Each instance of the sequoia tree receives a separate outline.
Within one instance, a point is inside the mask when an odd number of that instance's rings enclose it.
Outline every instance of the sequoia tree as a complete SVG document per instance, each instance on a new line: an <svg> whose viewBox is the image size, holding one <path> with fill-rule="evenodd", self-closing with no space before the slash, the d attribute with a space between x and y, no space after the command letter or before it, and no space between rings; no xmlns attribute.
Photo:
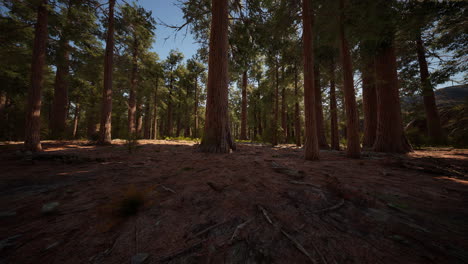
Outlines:
<svg viewBox="0 0 468 264"><path fill-rule="evenodd" d="M48 0L42 0L39 4L37 10L37 21L35 27L35 31L31 69L31 83L28 92L28 97L26 113L25 138L24 146L26 150L35 152L43 150L40 141L40 124L41 102L41 95L43 84L44 69L46 58L46 50L48 35Z"/></svg>
<svg viewBox="0 0 468 264"><path fill-rule="evenodd" d="M209 46L208 75L206 109L204 133L199 148L201 152L224 153L228 153L236 148L232 138L229 125L228 106L228 8L228 0L212 0L211 13L212 16L211 23Z"/></svg>

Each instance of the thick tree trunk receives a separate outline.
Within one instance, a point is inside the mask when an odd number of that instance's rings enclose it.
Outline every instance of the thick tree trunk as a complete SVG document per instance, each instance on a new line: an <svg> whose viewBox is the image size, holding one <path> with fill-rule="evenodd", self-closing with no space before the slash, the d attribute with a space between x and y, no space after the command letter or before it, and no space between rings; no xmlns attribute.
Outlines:
<svg viewBox="0 0 468 264"><path fill-rule="evenodd" d="M351 57L348 43L345 34L344 27L343 0L341 0L340 5L342 11L340 25L340 41L341 57L343 72L343 88L346 114L347 138L347 156L353 158L360 158L360 148L359 125L359 118L358 114L353 81L353 74Z"/></svg>
<svg viewBox="0 0 468 264"><path fill-rule="evenodd" d="M363 54L364 63L362 71L362 83L363 103L364 121L364 125L363 148L372 148L374 144L376 136L377 124L377 97L375 77L375 67L373 58L368 58L368 55Z"/></svg>
<svg viewBox="0 0 468 264"><path fill-rule="evenodd" d="M150 97L146 97L145 110L144 123L143 138L146 139L151 139L151 122L152 118L151 113L151 106L150 101L151 101Z"/></svg>
<svg viewBox="0 0 468 264"><path fill-rule="evenodd" d="M339 139L338 125L337 104L336 100L335 81L335 63L333 62L331 63L330 72L330 104L331 126L331 148L334 150L340 150Z"/></svg>
<svg viewBox="0 0 468 264"><path fill-rule="evenodd" d="M42 0L38 6L37 15L37 22L35 28L35 32L31 70L31 84L28 91L28 100L26 110L25 140L24 145L26 150L35 152L43 150L40 141L40 123L41 101L41 95L43 84L43 79L46 56L46 50L48 35L48 0Z"/></svg>
<svg viewBox="0 0 468 264"><path fill-rule="evenodd" d="M135 125L136 131L136 136L137 138L141 138L143 135L143 108L141 103L139 102L137 102L136 121Z"/></svg>
<svg viewBox="0 0 468 264"><path fill-rule="evenodd" d="M235 145L231 136L228 111L228 18L228 0L213 0L211 8L212 17L209 52L209 66L207 91L206 114L204 132L202 140L199 149L203 152L228 153L231 149L235 150Z"/></svg>
<svg viewBox="0 0 468 264"><path fill-rule="evenodd" d="M303 24L303 43L304 65L304 90L305 124L305 142L304 146L305 150L305 160L319 160L319 152L317 132L315 125L316 125L316 119L314 103L315 103L314 84L314 65L313 42L313 17L311 4L311 0L303 0L303 8L302 12Z"/></svg>
<svg viewBox="0 0 468 264"><path fill-rule="evenodd" d="M242 75L242 97L241 116L241 130L240 139L243 140L247 140L247 91L247 81L248 83L247 75L247 71L244 71Z"/></svg>
<svg viewBox="0 0 468 264"><path fill-rule="evenodd" d="M198 78L196 75L195 79L194 94L194 129L193 136L194 138L198 138L198 133L199 127L198 129L199 124L198 111Z"/></svg>
<svg viewBox="0 0 468 264"><path fill-rule="evenodd" d="M75 101L75 110L74 114L73 129L73 138L75 138L77 137L77 133L79 120L80 110L80 105L79 100L78 98L76 103Z"/></svg>
<svg viewBox="0 0 468 264"><path fill-rule="evenodd" d="M130 84L130 88L128 106L128 129L129 137L135 137L137 132L138 126L138 121L140 121L136 118L137 102L136 94L137 84L138 80L137 79L138 63L137 65L138 53L138 44L136 36L134 36L134 48L132 58L132 67Z"/></svg>
<svg viewBox="0 0 468 264"><path fill-rule="evenodd" d="M440 121L439 113L436 104L435 96L434 92L429 76L428 65L426 60L425 49L423 43L420 32L416 42L420 74L421 79L422 91L428 131L428 134L432 142L436 144L441 144L445 143L445 140L443 132Z"/></svg>
<svg viewBox="0 0 468 264"><path fill-rule="evenodd" d="M374 145L374 151L382 152L403 153L410 152L412 149L404 135L402 122L398 84L396 57L393 44L382 44L375 57L377 98L378 118L376 138Z"/></svg>
<svg viewBox="0 0 468 264"><path fill-rule="evenodd" d="M106 145L107 144L111 144L112 137L111 136L111 127L112 105L112 85L113 63L114 35L114 12L115 0L109 0L108 28L107 32L106 45L104 64L104 85L102 101L101 118L98 144Z"/></svg>
<svg viewBox="0 0 468 264"><path fill-rule="evenodd" d="M54 87L54 93L52 109L52 118L50 124L51 130L51 134L52 138L57 139L63 139L65 136L67 114L68 112L68 86L69 64L69 47L68 40L62 39L61 38L58 50L57 66Z"/></svg>
<svg viewBox="0 0 468 264"><path fill-rule="evenodd" d="M297 67L295 64L294 71L294 87L295 103L294 122L295 140L296 146L301 146L301 124L300 113L299 98L298 77Z"/></svg>
<svg viewBox="0 0 468 264"><path fill-rule="evenodd" d="M320 71L319 66L317 63L314 67L314 79L315 85L314 89L315 93L315 106L316 120L317 124L316 124L318 140L319 148L322 149L329 149L325 133L324 120L323 114L322 99L322 95L320 83Z"/></svg>

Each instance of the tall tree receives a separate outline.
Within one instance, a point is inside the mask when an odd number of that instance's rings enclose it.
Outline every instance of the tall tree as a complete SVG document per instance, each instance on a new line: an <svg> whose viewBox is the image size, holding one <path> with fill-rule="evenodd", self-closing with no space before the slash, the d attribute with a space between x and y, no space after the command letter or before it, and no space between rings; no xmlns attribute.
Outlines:
<svg viewBox="0 0 468 264"><path fill-rule="evenodd" d="M208 78L207 93L206 112L204 132L199 149L203 152L227 153L236 148L231 135L229 123L228 109L228 12L228 0L213 0L211 8L211 16L212 14L209 47Z"/></svg>
<svg viewBox="0 0 468 264"><path fill-rule="evenodd" d="M331 149L336 150L340 150L339 137L338 124L337 103L336 99L335 80L335 63L333 59L332 60L330 64L330 112L331 120L330 118L331 136Z"/></svg>
<svg viewBox="0 0 468 264"><path fill-rule="evenodd" d="M320 71L320 67L318 63L317 62L314 66L314 80L315 86L314 88L315 102L316 124L318 140L319 148L323 149L327 149L329 148L326 137L325 132L324 121L322 101L322 95L320 77L321 79Z"/></svg>
<svg viewBox="0 0 468 264"><path fill-rule="evenodd" d="M315 160L319 159L319 153L317 131L315 126L316 124L315 105L314 72L313 40L313 15L312 11L311 0L303 0L302 10L303 28L303 43L304 65L304 90L305 124L305 160Z"/></svg>
<svg viewBox="0 0 468 264"><path fill-rule="evenodd" d="M48 0L40 0L37 10L37 21L35 27L35 33L31 69L31 84L28 93L28 101L26 113L25 140L24 144L26 150L35 152L43 150L40 141L40 124L41 102L41 95L43 84L43 79L46 56L46 50L48 35Z"/></svg>
<svg viewBox="0 0 468 264"><path fill-rule="evenodd" d="M355 96L352 65L352 62L349 45L345 33L344 0L340 0L340 8L341 12L340 17L340 28L339 30L340 40L341 62L343 70L343 88L346 114L347 142L347 157L358 158L360 157L359 119Z"/></svg>
<svg viewBox="0 0 468 264"><path fill-rule="evenodd" d="M112 106L112 86L113 64L114 36L114 14L115 0L109 0L108 17L106 44L104 63L104 82L102 98L101 113L101 118L98 144L111 144L112 137L111 136L111 128Z"/></svg>
<svg viewBox="0 0 468 264"><path fill-rule="evenodd" d="M375 72L375 68L373 55L369 55L366 51L361 51L362 67L361 74L362 72L362 92L363 102L364 124L363 147L366 148L371 148L374 144L376 136L377 126L377 96L376 91Z"/></svg>
<svg viewBox="0 0 468 264"><path fill-rule="evenodd" d="M247 75L247 71L242 72L242 98L241 117L241 130L240 139L242 140L246 140L247 138L247 81L248 83Z"/></svg>

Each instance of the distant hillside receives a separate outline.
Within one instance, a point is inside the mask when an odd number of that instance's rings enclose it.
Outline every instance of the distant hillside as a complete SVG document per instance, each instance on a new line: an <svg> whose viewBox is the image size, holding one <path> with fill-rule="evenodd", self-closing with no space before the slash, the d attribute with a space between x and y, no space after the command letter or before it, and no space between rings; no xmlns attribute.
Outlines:
<svg viewBox="0 0 468 264"><path fill-rule="evenodd" d="M447 105L457 104L462 103L467 100L468 94L468 85L459 85L455 86L452 86L439 89L435 91L436 98L436 102L438 106L439 107Z"/></svg>

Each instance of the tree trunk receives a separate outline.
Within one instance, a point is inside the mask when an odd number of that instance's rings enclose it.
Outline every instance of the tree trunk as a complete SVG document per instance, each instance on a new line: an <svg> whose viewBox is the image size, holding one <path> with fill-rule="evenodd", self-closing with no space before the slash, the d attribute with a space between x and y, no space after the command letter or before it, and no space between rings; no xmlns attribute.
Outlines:
<svg viewBox="0 0 468 264"><path fill-rule="evenodd" d="M420 72L422 91L428 131L428 135L433 143L437 144L441 144L445 143L445 140L440 121L439 113L436 104L435 96L433 88L429 78L428 64L427 63L425 54L425 50L421 36L421 33L419 33L416 43L419 66Z"/></svg>
<svg viewBox="0 0 468 264"><path fill-rule="evenodd" d="M334 150L340 150L339 139L338 125L337 104L336 100L335 83L335 63L333 62L331 63L330 72L330 104L331 126L331 148Z"/></svg>
<svg viewBox="0 0 468 264"><path fill-rule="evenodd" d="M295 64L294 71L294 85L295 105L294 122L295 140L296 146L301 146L301 126L300 113L299 98L298 77L297 67Z"/></svg>
<svg viewBox="0 0 468 264"><path fill-rule="evenodd" d="M340 16L340 41L341 57L343 72L343 87L346 115L347 137L347 156L353 158L360 158L360 148L359 125L359 118L358 114L353 81L353 74L351 57L348 43L345 36L344 25L344 19L343 0L340 0L340 6L342 12Z"/></svg>
<svg viewBox="0 0 468 264"><path fill-rule="evenodd" d="M169 137L171 137L173 132L173 128L172 124L173 114L172 97L173 87L173 76L171 72L170 76L169 95L168 97L167 112L166 135Z"/></svg>
<svg viewBox="0 0 468 264"><path fill-rule="evenodd" d="M319 148L322 149L329 149L325 133L324 122L322 102L322 95L320 83L320 72L319 65L318 63L314 65L314 81L315 85L314 89L315 93L315 106L316 120L317 124L316 124L318 140Z"/></svg>
<svg viewBox="0 0 468 264"><path fill-rule="evenodd" d="M274 146L278 145L278 129L279 109L279 69L278 62L276 59L275 68L275 84L274 99L275 103L273 111L274 111L273 130L273 134L272 145Z"/></svg>
<svg viewBox="0 0 468 264"><path fill-rule="evenodd" d="M7 95L5 91L0 91L0 139L6 139L7 129L7 124L6 111Z"/></svg>
<svg viewBox="0 0 468 264"><path fill-rule="evenodd" d="M80 105L78 101L79 100L78 98L76 103L75 101L75 108L73 126L73 138L76 138L77 134L78 125L79 121L80 109Z"/></svg>
<svg viewBox="0 0 468 264"><path fill-rule="evenodd" d="M241 116L241 130L240 139L243 140L247 140L247 133L246 135L247 129L247 80L248 82L247 75L247 71L244 71L242 77L242 97Z"/></svg>
<svg viewBox="0 0 468 264"><path fill-rule="evenodd" d="M102 101L101 118L98 144L104 145L111 144L111 127L112 105L112 85L113 63L114 35L114 12L115 0L109 0L108 28L107 32L106 45L104 64L104 85Z"/></svg>
<svg viewBox="0 0 468 264"><path fill-rule="evenodd" d="M154 123L153 132L153 136L152 138L156 140L157 139L158 127L158 123L157 107L158 91L158 87L159 83L157 79L156 84L156 85L154 93L154 102L153 111L154 111L153 115Z"/></svg>
<svg viewBox="0 0 468 264"><path fill-rule="evenodd" d="M58 54L58 58L54 87L54 93L52 111L51 129L52 138L57 139L63 139L65 136L66 122L68 110L68 86L69 64L69 47L68 40L62 39L59 42Z"/></svg>
<svg viewBox="0 0 468 264"><path fill-rule="evenodd" d="M195 76L194 96L194 129L193 136L194 138L198 138L198 121L199 123L198 114L198 78L199 77Z"/></svg>
<svg viewBox="0 0 468 264"><path fill-rule="evenodd" d="M231 149L235 150L235 146L230 131L228 109L228 16L228 0L213 0L211 8L212 17L209 50L209 65L206 110L205 124L203 137L199 148L201 152L228 153Z"/></svg>
<svg viewBox="0 0 468 264"><path fill-rule="evenodd" d="M184 111L185 119L184 126L185 130L184 133L184 137L190 137L191 131L191 119L190 110L188 99L191 95L190 86L187 85L186 90L185 103L185 107Z"/></svg>
<svg viewBox="0 0 468 264"><path fill-rule="evenodd" d="M136 112L137 108L136 101L137 100L136 96L137 82L138 82L137 78L138 64L137 66L138 52L138 44L136 36L134 34L134 48L132 58L132 69L131 74L130 87L128 107L128 129L129 137L135 137L137 132L138 126L138 121L136 118Z"/></svg>
<svg viewBox="0 0 468 264"><path fill-rule="evenodd" d="M281 124L283 132L283 142L287 142L288 136L287 121L287 117L286 90L286 86L283 81L282 87L281 98ZM282 77L281 77L284 81L284 68L282 68Z"/></svg>
<svg viewBox="0 0 468 264"><path fill-rule="evenodd" d="M375 77L375 67L373 58L369 58L367 55L363 54L362 57L364 61L362 72L362 88L364 120L364 125L363 148L371 148L374 144L376 136L377 124L377 99Z"/></svg>
<svg viewBox="0 0 468 264"><path fill-rule="evenodd" d="M303 24L303 39L304 73L304 89L305 123L305 160L319 160L319 153L317 131L315 127L316 121L315 109L314 105L315 101L314 88L314 65L313 42L313 17L311 4L311 0L303 0L303 8L302 12Z"/></svg>
<svg viewBox="0 0 468 264"><path fill-rule="evenodd" d="M41 101L41 95L43 84L43 79L46 56L46 50L48 35L48 0L42 0L39 5L37 11L37 22L35 28L35 33L31 69L31 84L28 91L28 101L26 109L25 141L24 143L25 149L34 152L41 151L42 147L40 141L40 123Z"/></svg>
<svg viewBox="0 0 468 264"><path fill-rule="evenodd" d="M380 45L375 59L376 75L377 100L378 118L376 138L374 145L374 151L382 152L405 153L413 151L404 134L402 122L398 84L397 69L397 63L393 43Z"/></svg>

